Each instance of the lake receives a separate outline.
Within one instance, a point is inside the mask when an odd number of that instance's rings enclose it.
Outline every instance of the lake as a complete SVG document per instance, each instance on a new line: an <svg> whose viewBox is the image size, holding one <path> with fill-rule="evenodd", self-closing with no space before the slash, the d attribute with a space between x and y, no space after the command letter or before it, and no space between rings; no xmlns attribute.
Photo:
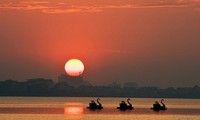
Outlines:
<svg viewBox="0 0 200 120"><path fill-rule="evenodd" d="M177 99L165 98L164 102L169 110L156 112L151 110L152 104L156 101L161 100L157 98L131 98L131 102L135 108L131 111L130 110L124 111L120 111L116 108L121 100L126 100L126 98L101 98L100 103L101 102L104 108L103 110L99 110L93 111L87 109L88 104L92 99L96 100L96 98L80 97L0 97L0 120L173 120L200 120L200 99Z"/></svg>

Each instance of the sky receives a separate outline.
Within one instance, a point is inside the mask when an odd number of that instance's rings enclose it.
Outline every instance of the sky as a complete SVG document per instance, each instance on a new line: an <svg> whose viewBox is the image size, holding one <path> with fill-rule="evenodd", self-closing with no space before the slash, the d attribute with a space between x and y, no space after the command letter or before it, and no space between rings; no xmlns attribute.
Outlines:
<svg viewBox="0 0 200 120"><path fill-rule="evenodd" d="M117 80L118 83L131 82L135 82L142 86L175 87L188 87L200 84L200 0L0 0L0 80L12 79L22 81L32 78L46 78L56 80L60 74L65 74L64 66L67 61L72 58L78 58L84 63L85 69L83 76L85 80L95 85L105 85Z"/></svg>

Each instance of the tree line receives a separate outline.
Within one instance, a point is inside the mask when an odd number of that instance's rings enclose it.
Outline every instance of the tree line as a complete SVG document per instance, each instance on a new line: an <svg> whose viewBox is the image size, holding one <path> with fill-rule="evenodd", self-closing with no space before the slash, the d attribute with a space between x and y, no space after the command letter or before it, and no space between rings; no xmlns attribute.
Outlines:
<svg viewBox="0 0 200 120"><path fill-rule="evenodd" d="M21 82L13 80L8 80L0 81L0 96L42 96L71 97L132 97L159 98L200 98L200 88L197 84L193 87L181 87L175 88L171 87L167 88L149 87L131 87L111 86L107 85L103 86L83 85L76 87L70 85L64 82L54 82L53 80L40 78L38 79L31 79L24 82Z"/></svg>

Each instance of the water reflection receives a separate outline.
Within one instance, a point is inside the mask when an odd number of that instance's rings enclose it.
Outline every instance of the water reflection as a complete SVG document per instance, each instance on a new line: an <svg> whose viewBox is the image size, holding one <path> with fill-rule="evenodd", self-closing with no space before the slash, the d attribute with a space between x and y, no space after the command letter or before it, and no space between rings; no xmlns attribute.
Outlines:
<svg viewBox="0 0 200 120"><path fill-rule="evenodd" d="M65 115L82 115L83 113L83 108L81 107L65 107L64 112Z"/></svg>
<svg viewBox="0 0 200 120"><path fill-rule="evenodd" d="M84 108L82 107L82 103L67 103L64 108L64 115L66 120L80 120L83 116L84 112Z"/></svg>

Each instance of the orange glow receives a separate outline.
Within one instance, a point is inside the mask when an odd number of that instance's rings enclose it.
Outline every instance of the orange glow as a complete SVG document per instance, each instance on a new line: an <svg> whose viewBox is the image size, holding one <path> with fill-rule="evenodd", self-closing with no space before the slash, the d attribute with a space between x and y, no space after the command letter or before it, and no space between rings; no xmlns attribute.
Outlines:
<svg viewBox="0 0 200 120"><path fill-rule="evenodd" d="M82 74L84 70L84 66L82 62L80 60L76 59L72 59L68 61L65 65L65 69L66 73L70 76L78 76Z"/></svg>
<svg viewBox="0 0 200 120"><path fill-rule="evenodd" d="M65 115L82 115L83 113L83 108L81 107L65 107L64 112Z"/></svg>

